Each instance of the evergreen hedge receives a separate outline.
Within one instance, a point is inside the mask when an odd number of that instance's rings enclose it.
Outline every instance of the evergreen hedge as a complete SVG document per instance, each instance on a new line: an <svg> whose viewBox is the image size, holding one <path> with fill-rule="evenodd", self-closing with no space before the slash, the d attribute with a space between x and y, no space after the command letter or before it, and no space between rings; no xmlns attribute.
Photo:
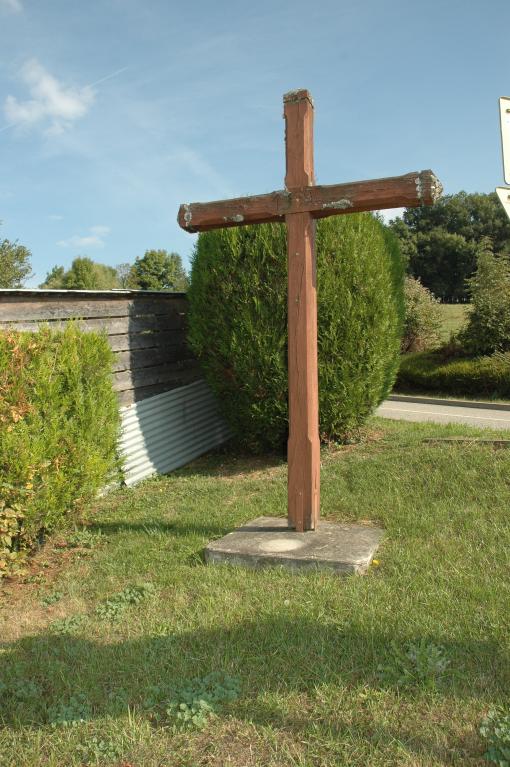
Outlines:
<svg viewBox="0 0 510 767"><path fill-rule="evenodd" d="M402 357L395 388L399 391L406 392L430 393L466 396L477 396L489 398L510 398L510 353L496 353L492 355L472 358L454 358L446 361L440 353L419 353L406 355Z"/></svg>
<svg viewBox="0 0 510 767"><path fill-rule="evenodd" d="M280 223L216 230L200 234L193 254L189 300L189 342L200 360L207 380L218 396L220 404L238 442L254 452L285 448L288 430L287 387L287 282L286 229ZM403 268L397 242L379 220L369 214L354 214L320 220L317 227L318 340L319 354L320 430L322 439L343 440L353 435L392 388L397 368L404 311L403 298Z"/></svg>
<svg viewBox="0 0 510 767"><path fill-rule="evenodd" d="M0 332L0 576L20 550L29 548L46 532L74 519L84 503L90 500L113 476L117 466L116 449L119 427L119 409L111 378L112 354L105 335L80 332L72 322L62 331L51 331L47 326L34 333Z"/></svg>

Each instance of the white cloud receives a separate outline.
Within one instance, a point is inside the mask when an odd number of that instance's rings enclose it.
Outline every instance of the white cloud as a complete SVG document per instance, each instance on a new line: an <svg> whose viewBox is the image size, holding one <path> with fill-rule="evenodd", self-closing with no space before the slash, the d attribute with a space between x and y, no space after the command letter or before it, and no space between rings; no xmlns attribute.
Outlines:
<svg viewBox="0 0 510 767"><path fill-rule="evenodd" d="M7 96L4 106L5 115L10 124L22 125L28 127L42 123L46 125L46 133L50 135L59 135L68 129L74 122L85 115L95 99L95 93L89 85L81 88L75 87L66 87L47 71L36 59L32 59L23 66L20 72L21 79L27 86L31 99L22 101L11 95Z"/></svg>
<svg viewBox="0 0 510 767"><path fill-rule="evenodd" d="M58 214L50 214L48 217L49 220L58 221L63 220L63 216Z"/></svg>
<svg viewBox="0 0 510 767"><path fill-rule="evenodd" d="M16 13L20 13L24 10L22 4L20 0L0 0L0 9L5 9L11 12Z"/></svg>
<svg viewBox="0 0 510 767"><path fill-rule="evenodd" d="M101 237L108 235L110 232L110 228L107 226L101 225L97 225L90 228L90 232L94 235Z"/></svg>
<svg viewBox="0 0 510 767"><path fill-rule="evenodd" d="M67 239L61 240L56 243L60 247L77 249L82 248L100 248L104 247L105 243L103 238L109 234L111 228L101 225L97 225L89 228L89 234L83 235L74 235Z"/></svg>
<svg viewBox="0 0 510 767"><path fill-rule="evenodd" d="M94 235L86 236L80 236L76 235L64 240L57 241L58 246L66 248L71 248L98 247L104 247L104 241L99 237Z"/></svg>

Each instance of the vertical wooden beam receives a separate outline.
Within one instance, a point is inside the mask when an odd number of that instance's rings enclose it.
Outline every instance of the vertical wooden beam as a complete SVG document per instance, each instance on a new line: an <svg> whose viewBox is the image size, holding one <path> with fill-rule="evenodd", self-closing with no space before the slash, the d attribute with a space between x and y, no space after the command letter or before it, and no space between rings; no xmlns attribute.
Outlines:
<svg viewBox="0 0 510 767"><path fill-rule="evenodd" d="M288 250L288 353L289 397L288 483L288 525L299 531L314 530L318 524L320 500L320 449L318 423L317 303L316 290L315 222L309 212L286 215ZM297 91L284 95L284 114L286 126L286 186L289 191L314 184L313 151L313 104L308 91Z"/></svg>

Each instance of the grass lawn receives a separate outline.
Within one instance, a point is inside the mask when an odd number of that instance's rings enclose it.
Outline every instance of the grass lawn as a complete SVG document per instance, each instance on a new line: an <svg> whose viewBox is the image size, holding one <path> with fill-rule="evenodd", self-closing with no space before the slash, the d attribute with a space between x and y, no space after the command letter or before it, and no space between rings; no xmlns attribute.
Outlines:
<svg viewBox="0 0 510 767"><path fill-rule="evenodd" d="M457 333L465 322L470 310L470 304L441 304L440 309L442 316L443 322L441 330L441 342L448 342L452 333Z"/></svg>
<svg viewBox="0 0 510 767"><path fill-rule="evenodd" d="M50 541L35 558L24 584L6 583L0 613L0 763L1 767L97 765L206 767L213 766L378 767L486 764L479 724L491 706L507 706L510 687L510 450L470 445L423 445L424 436L491 435L462 427L373 420L364 443L323 452L323 516L329 520L381 523L387 532L378 562L365 577L341 577L323 573L294 574L278 569L255 571L203 565L203 544L255 516L285 514L287 469L280 459L243 459L220 453L204 458L182 470L109 495L96 504L85 532ZM193 691L185 682L192 679L196 699L207 689L218 699L215 714L196 708L197 726L175 713L188 714ZM206 678L212 671L228 678Z"/></svg>

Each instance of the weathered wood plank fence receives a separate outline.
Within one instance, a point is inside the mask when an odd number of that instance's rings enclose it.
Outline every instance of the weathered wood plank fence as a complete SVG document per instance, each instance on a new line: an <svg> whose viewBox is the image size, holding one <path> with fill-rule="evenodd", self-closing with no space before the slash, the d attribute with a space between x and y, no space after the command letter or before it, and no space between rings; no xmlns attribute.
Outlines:
<svg viewBox="0 0 510 767"><path fill-rule="evenodd" d="M113 384L118 396L123 425L120 447L124 455L126 483L130 484L152 473L170 471L225 440L229 434L218 412L214 398L203 380L198 364L186 343L186 317L188 306L185 294L144 291L82 291L0 290L0 329L35 331L44 322L55 328L62 328L69 320L75 320L84 331L105 331L114 354Z"/></svg>

